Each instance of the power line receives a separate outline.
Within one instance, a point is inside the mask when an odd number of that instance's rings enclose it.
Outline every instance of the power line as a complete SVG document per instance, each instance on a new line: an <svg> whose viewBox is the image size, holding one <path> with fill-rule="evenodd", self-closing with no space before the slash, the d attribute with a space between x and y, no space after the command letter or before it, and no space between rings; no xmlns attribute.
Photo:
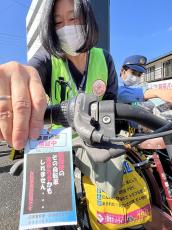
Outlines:
<svg viewBox="0 0 172 230"><path fill-rule="evenodd" d="M11 37L15 38L20 39L26 38L26 36L18 35L5 33L0 32L0 36L9 37Z"/></svg>
<svg viewBox="0 0 172 230"><path fill-rule="evenodd" d="M5 12L10 8L14 5L13 4L9 4L8 6L3 9L0 10L0 13L1 15Z"/></svg>
<svg viewBox="0 0 172 230"><path fill-rule="evenodd" d="M26 43L22 43L18 41L11 41L1 40L0 38L0 43L7 44L7 45L10 44L8 45L19 46L25 46L26 47L27 46Z"/></svg>
<svg viewBox="0 0 172 230"><path fill-rule="evenodd" d="M29 6L20 2L16 0L10 0L12 1L23 7L27 9L29 8Z"/></svg>
<svg viewBox="0 0 172 230"><path fill-rule="evenodd" d="M0 42L18 44L25 43L26 45L26 37L24 36L13 35L13 34L0 33Z"/></svg>
<svg viewBox="0 0 172 230"><path fill-rule="evenodd" d="M2 44L4 48L4 46L6 47L13 46L11 47L23 48L23 46L19 44L9 43L3 42L5 41L0 41L0 45L2 46ZM1 54L2 56L2 53Z"/></svg>
<svg viewBox="0 0 172 230"><path fill-rule="evenodd" d="M26 40L19 40L12 38L5 39L0 37L0 41L9 42L22 43L26 42Z"/></svg>
<svg viewBox="0 0 172 230"><path fill-rule="evenodd" d="M30 10L34 11L35 9L36 8L31 8L31 7L16 0L10 0L13 1L15 3L16 3L24 8L28 10ZM38 14L42 15L43 14L38 12Z"/></svg>

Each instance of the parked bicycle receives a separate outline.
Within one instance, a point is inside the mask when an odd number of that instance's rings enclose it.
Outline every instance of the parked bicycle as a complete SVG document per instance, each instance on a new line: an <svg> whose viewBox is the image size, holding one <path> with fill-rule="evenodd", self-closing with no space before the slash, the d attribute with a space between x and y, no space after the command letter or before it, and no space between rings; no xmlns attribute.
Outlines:
<svg viewBox="0 0 172 230"><path fill-rule="evenodd" d="M69 101L62 102L60 105L48 107L45 114L45 121L51 121L55 124L60 124L66 127L71 126L79 136L78 137L73 146L73 150L77 151L80 148L86 150L89 156L94 162L101 163L109 161L110 159L117 158L120 156L125 155L127 160L132 163L138 173L145 181L149 190L151 199L151 204L156 206L165 211L170 216L172 213L172 191L171 184L172 180L171 176L172 168L172 123L158 117L141 108L125 104L114 103L114 101L98 101L96 97L86 95L82 93L75 98ZM119 137L115 135L117 120L124 120L122 119L134 121L154 131L148 134L143 133L133 137ZM85 200L85 194L82 190L82 197L77 196L78 218L78 226L74 227L66 227L61 229L92 229L90 222L90 218L88 214L88 206ZM166 148L166 153L164 153L160 150L148 150L144 149L140 150L139 144L145 140L162 137ZM22 166L23 161L20 161L12 167L11 172L14 175L18 174ZM76 165L77 167L77 161L74 161ZM165 163L165 172L163 167ZM166 160L162 160L163 157Z"/></svg>

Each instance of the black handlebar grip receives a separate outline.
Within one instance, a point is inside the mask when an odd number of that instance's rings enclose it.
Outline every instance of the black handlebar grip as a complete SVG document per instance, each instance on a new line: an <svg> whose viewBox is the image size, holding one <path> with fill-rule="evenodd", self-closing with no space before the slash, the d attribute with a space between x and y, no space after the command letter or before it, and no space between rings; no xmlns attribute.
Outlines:
<svg viewBox="0 0 172 230"><path fill-rule="evenodd" d="M70 100L67 100L62 102L58 105L52 105L48 106L45 112L44 118L44 122L47 123L51 123L61 125L64 127L74 127L73 123L75 110L76 99L75 97Z"/></svg>
<svg viewBox="0 0 172 230"><path fill-rule="evenodd" d="M135 122L153 130L160 128L168 123L168 121L164 120L161 118L154 115L150 112L138 106L138 107L131 105L119 103L116 103L116 106L115 117L118 121L118 119L131 120Z"/></svg>
<svg viewBox="0 0 172 230"><path fill-rule="evenodd" d="M67 115L68 108L67 110L68 104L69 103L66 103L65 101L63 102L59 105L48 106L45 112L44 119L45 123L50 123L52 122L54 124L61 125L65 127L69 127L68 118L67 120L68 114Z"/></svg>

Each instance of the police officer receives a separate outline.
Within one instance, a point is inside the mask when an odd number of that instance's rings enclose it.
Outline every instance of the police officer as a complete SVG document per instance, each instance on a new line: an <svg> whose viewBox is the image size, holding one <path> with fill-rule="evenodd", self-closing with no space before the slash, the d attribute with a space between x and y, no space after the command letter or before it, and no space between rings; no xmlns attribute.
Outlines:
<svg viewBox="0 0 172 230"><path fill-rule="evenodd" d="M122 67L121 72L120 74L125 84L125 85L129 86L136 85L140 83L140 76L144 73L146 72L145 65L147 61L146 57L139 55L132 55L134 56L127 57L124 62Z"/></svg>
<svg viewBox="0 0 172 230"><path fill-rule="evenodd" d="M159 98L165 101L172 103L172 90L163 89L149 89L148 86L141 87L139 84L141 79L142 74L146 72L146 65L147 59L145 56L139 55L134 55L127 57L124 61L124 62L120 71L120 75L118 81L118 101L121 102L126 103L139 102L143 102L153 98Z"/></svg>

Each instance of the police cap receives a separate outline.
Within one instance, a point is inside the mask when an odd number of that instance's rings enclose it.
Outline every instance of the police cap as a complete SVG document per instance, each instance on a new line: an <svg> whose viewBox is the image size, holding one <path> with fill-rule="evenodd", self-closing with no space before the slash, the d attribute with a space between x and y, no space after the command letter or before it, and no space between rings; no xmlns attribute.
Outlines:
<svg viewBox="0 0 172 230"><path fill-rule="evenodd" d="M123 66L125 66L129 68L130 69L134 70L138 72L145 73L146 71L145 64L146 66L147 58L145 56L137 55L133 55L128 57L124 60Z"/></svg>

